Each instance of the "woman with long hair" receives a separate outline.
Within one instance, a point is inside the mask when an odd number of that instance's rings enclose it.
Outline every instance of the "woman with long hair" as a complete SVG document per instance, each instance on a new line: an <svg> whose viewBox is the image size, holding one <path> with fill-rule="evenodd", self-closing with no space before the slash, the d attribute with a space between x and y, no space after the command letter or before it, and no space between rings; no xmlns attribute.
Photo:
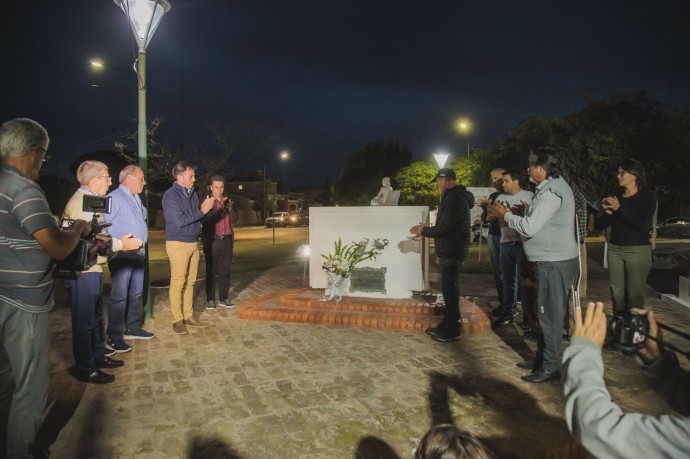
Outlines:
<svg viewBox="0 0 690 459"><path fill-rule="evenodd" d="M645 301L646 280L652 264L652 256L649 238L654 214L656 210L656 194L646 186L645 171L643 165L635 159L629 159L621 162L618 168L617 177L621 190L618 194L601 199L602 212L595 221L595 229L607 229L608 239L607 261L609 270L609 279L614 314L620 314L632 308L643 308Z"/></svg>

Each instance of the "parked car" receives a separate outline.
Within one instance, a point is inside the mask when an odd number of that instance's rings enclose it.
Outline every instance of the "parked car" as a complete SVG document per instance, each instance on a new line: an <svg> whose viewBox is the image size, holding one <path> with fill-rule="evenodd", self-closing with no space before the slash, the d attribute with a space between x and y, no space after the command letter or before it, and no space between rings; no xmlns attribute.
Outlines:
<svg viewBox="0 0 690 459"><path fill-rule="evenodd" d="M488 240L489 228L488 224L483 225L481 224L475 224L472 226L473 242L479 242L479 237L485 242Z"/></svg>
<svg viewBox="0 0 690 459"><path fill-rule="evenodd" d="M308 226L309 222L309 216L307 210L302 210L298 211L293 211L289 212L287 220L287 224L291 226Z"/></svg>
<svg viewBox="0 0 690 459"><path fill-rule="evenodd" d="M683 238L690 237L690 217L674 217L665 220L657 225L657 236Z"/></svg>
<svg viewBox="0 0 690 459"><path fill-rule="evenodd" d="M283 227L287 226L288 216L288 212L275 212L272 216L267 218L265 222L266 227Z"/></svg>

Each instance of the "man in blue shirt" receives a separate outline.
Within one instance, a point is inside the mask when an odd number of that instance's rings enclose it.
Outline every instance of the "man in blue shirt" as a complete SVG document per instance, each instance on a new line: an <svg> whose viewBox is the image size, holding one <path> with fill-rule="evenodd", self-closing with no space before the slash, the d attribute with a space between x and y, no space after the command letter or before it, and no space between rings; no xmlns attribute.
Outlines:
<svg viewBox="0 0 690 459"><path fill-rule="evenodd" d="M147 210L143 205L139 196L146 183L143 171L135 165L128 165L120 173L119 178L120 186L109 194L112 200L111 214L104 214L106 223L112 224L108 229L112 237L119 238L131 233L142 241L141 249L134 252L118 252L114 258L110 259L108 264L111 275L112 287L108 312L108 348L117 352L126 352L132 348L122 340L152 339L155 335L141 328L141 309L140 300L143 293L145 249L148 234L147 225Z"/></svg>
<svg viewBox="0 0 690 459"><path fill-rule="evenodd" d="M201 229L201 222L206 214L212 209L214 198L209 196L200 205L198 196L194 189L194 185L196 180L194 168L182 160L174 166L172 172L175 182L164 194L162 201L162 205L166 222L166 251L170 260L171 275L169 295L173 319L173 330L179 334L188 334L187 325L201 327L205 326L193 313L194 287L197 275L200 256L198 242Z"/></svg>

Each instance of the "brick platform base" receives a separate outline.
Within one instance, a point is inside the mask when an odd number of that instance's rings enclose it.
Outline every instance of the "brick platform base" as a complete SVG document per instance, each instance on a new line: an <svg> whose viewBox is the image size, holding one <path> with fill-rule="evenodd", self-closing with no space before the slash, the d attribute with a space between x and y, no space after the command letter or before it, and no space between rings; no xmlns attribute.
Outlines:
<svg viewBox="0 0 690 459"><path fill-rule="evenodd" d="M436 295L416 295L409 299L383 299L352 297L345 297L337 304L333 301L320 301L323 290L306 288L272 293L238 306L238 318L250 320L266 320L282 322L321 324L331 326L389 329L423 332L427 327L437 325L442 319L445 309L443 305L435 304ZM488 303L480 304L461 297L461 311L463 332L467 334L480 333L491 330L490 313Z"/></svg>

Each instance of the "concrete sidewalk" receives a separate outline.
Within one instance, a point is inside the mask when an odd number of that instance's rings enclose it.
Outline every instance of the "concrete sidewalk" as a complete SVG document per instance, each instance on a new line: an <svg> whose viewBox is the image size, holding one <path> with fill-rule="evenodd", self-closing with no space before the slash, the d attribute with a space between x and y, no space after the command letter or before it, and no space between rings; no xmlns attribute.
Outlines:
<svg viewBox="0 0 690 459"><path fill-rule="evenodd" d="M519 380L524 373L514 364L533 355L534 341L523 341L517 327L506 326L494 332L464 337L461 341L444 344L435 342L423 333L239 320L235 310L204 311L202 318L212 326L204 329L190 329L190 335L177 335L172 332L167 290L155 290L154 320L145 326L157 335L152 341L132 341L133 352L116 356L126 361L125 367L111 371L117 380L105 387L78 382L66 372L72 364L70 311L66 303L58 306L52 313L52 379L48 413L38 438L58 458L367 458L409 458L422 435L434 424L448 421L481 437L501 457L587 457L570 439L563 417L562 391L560 383L530 384ZM606 378L614 400L627 410L658 414L671 412L667 405L647 386L633 359L614 351L605 351ZM276 290L303 287L303 264L283 265L257 275L233 276L231 297L239 304ZM494 300L490 275L468 275L463 278L463 292L478 301ZM690 331L690 315L651 298L649 302L662 322ZM590 269L590 298L609 299L605 275L594 267ZM196 306L206 304L200 288ZM688 348L688 343L668 337L682 348Z"/></svg>

